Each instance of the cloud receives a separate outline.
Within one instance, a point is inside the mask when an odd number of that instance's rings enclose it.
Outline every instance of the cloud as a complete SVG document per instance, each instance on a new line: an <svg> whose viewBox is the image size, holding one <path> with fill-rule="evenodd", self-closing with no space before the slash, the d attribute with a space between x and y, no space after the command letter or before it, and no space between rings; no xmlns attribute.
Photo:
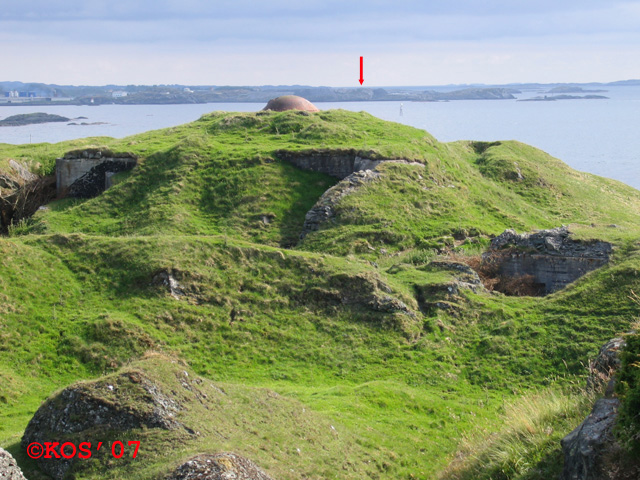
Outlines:
<svg viewBox="0 0 640 480"><path fill-rule="evenodd" d="M630 56L625 65L611 66L603 73L594 66L588 80L627 71L640 55L640 6L636 2L583 0L552 0L524 1L502 0L413 1L273 0L264 3L246 0L155 0L129 1L25 0L6 4L0 11L0 45L6 78L22 79L27 72L66 75L48 57L62 63L76 75L90 64L97 79L109 77L112 82L170 83L179 78L181 83L201 83L204 78L216 78L208 83L259 83L268 78L270 83L350 84L353 57L367 55L369 68L383 58L388 69L375 84L405 83L420 77L422 84L446 80L454 82L496 82L497 77L514 80L514 71L521 74L515 81L535 81L543 76L545 59L555 59L563 51L563 62L552 60L560 72L585 73L585 60L593 51L619 59L617 52L626 52ZM287 61L314 73L318 64L325 70L293 80L301 72L288 68ZM427 75L423 64L449 70ZM208 64L218 65L218 70L210 71ZM243 64L255 66L245 72ZM145 65L146 78L138 65ZM161 72L162 80L151 74Z"/></svg>
<svg viewBox="0 0 640 480"><path fill-rule="evenodd" d="M632 3L584 1L551 2L546 0L535 2L490 1L486 3L466 1L450 2L355 2L301 2L279 1L254 3L243 0L215 2L205 2L198 0L139 2L54 2L31 1L12 4L0 11L0 23L3 32L26 38L58 39L70 42L97 43L139 43L208 42L222 46L269 45L294 51L305 47L331 49L341 45L373 45L381 49L409 42L488 40L499 38L544 37L548 35L566 35L578 33L638 32L639 11Z"/></svg>
<svg viewBox="0 0 640 480"><path fill-rule="evenodd" d="M362 0L347 2L340 0L271 0L267 2L257 2L249 0L141 0L133 2L126 0L96 1L58 0L54 2L42 0L24 0L4 5L0 14L0 20L35 21L48 21L56 19L87 20L115 20L119 21L134 20L185 19L203 18L210 19L257 18L268 19L283 16L293 16L303 19L311 19L315 16L365 16L373 12L381 16L432 15L458 15L483 16L499 14L511 15L581 11L626 4L634 2L591 0L534 0L486 0L482 2L475 0L426 1L422 0L400 0L393 2L386 0Z"/></svg>

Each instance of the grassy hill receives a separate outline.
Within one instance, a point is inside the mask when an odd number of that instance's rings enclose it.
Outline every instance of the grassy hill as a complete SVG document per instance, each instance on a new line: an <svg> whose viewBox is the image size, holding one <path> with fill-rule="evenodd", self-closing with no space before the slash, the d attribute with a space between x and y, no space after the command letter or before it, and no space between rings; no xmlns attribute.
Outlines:
<svg viewBox="0 0 640 480"><path fill-rule="evenodd" d="M151 431L136 464L81 466L75 478L155 478L170 471L186 453L214 453L222 449L248 456L276 478L548 478L559 471L558 441L585 417L590 400L579 392L589 359L607 339L628 328L638 308L627 296L640 288L640 193L622 183L575 171L543 152L517 142L439 142L424 131L380 120L367 114L337 110L311 114L296 112L212 113L191 124L117 140L104 138L35 146L0 145L0 169L8 158L20 159L39 172L51 172L56 156L91 144L140 156L136 169L118 174L116 185L92 200L64 199L51 203L0 241L0 444L16 456L29 478L42 478L18 444L26 425L44 398L76 381L95 379L130 367L151 352L183 360L194 373L239 393L228 402L225 428L237 433L220 440L213 434L184 448L169 434ZM460 273L431 262L477 254L487 248L489 237L509 228L524 231L567 224L576 238L607 240L615 246L610 264L586 275L566 289L545 297L516 297L462 288L452 295L446 289L460 280ZM405 159L418 164L381 164L380 177L339 200L334 219L300 240L305 214L338 179L298 168L278 158L278 151L310 152L349 149L368 159ZM287 435L290 408L311 412L303 436L315 448L299 448ZM269 418L258 407L266 388L284 398ZM164 363L152 360L140 367L159 382L166 382ZM159 279L171 275L180 285L181 295L173 295ZM196 416L204 429L212 432L220 417ZM328 424L341 433L340 442L329 442Z"/></svg>

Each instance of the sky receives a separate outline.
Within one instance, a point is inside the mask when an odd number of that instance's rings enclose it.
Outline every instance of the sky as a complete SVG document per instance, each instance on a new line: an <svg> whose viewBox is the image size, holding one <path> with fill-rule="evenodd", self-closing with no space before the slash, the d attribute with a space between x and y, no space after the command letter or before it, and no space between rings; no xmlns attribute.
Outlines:
<svg viewBox="0 0 640 480"><path fill-rule="evenodd" d="M603 82L640 78L640 1L597 0L424 0L368 1L330 0L108 0L22 0L18 2L0 1L0 80L80 85L135 84L236 85L268 85L359 86L359 57L364 56L364 86L586 82Z"/></svg>

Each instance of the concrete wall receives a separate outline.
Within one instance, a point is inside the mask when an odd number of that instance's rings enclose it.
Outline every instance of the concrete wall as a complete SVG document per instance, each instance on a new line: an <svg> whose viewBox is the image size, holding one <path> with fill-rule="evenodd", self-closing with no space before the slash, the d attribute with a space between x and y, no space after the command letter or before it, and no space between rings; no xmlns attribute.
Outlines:
<svg viewBox="0 0 640 480"><path fill-rule="evenodd" d="M56 160L56 187L58 196L63 196L71 185L79 178L90 171L93 167L97 166L106 160L102 158L61 158Z"/></svg>
<svg viewBox="0 0 640 480"><path fill-rule="evenodd" d="M90 181L96 183L95 178L100 178L95 190L103 190L111 185L109 173L132 169L137 163L137 159L131 154L114 154L108 151L93 148L81 151L69 152L64 158L56 159L56 189L58 197L66 196L73 187L75 183L81 180L85 182Z"/></svg>
<svg viewBox="0 0 640 480"><path fill-rule="evenodd" d="M291 163L301 169L324 173L342 180L354 172L364 170L372 170L382 162L382 160L373 160L359 157L353 152L339 150L334 152L303 152L299 153L293 152L278 152L278 157Z"/></svg>
<svg viewBox="0 0 640 480"><path fill-rule="evenodd" d="M504 259L500 269L502 275L513 277L528 275L532 275L537 283L544 285L544 293L547 294L562 289L585 274L606 264L608 260L607 258L594 258L576 257L556 256L540 254L520 253L512 253Z"/></svg>
<svg viewBox="0 0 640 480"><path fill-rule="evenodd" d="M278 157L291 163L300 169L313 171L327 174L341 180L358 171L373 170L379 165L383 163L397 163L413 165L424 166L423 164L402 159L386 159L374 160L361 157L356 155L355 151L343 150L336 150L332 151L310 152L296 152L280 151L276 153Z"/></svg>

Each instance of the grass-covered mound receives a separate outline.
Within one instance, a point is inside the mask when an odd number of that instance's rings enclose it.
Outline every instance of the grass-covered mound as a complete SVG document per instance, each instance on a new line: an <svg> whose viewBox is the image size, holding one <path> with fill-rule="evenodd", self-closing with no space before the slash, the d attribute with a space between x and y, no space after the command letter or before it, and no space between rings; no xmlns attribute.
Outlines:
<svg viewBox="0 0 640 480"><path fill-rule="evenodd" d="M586 363L606 340L627 328L638 307L627 299L631 290L640 291L639 215L640 192L614 181L574 171L560 161L518 142L442 144L423 131L380 120L363 113L327 111L311 114L294 112L214 113L188 125L116 140L100 139L47 146L0 146L0 162L13 157L48 173L56 156L91 144L140 156L138 167L120 176L115 186L91 200L59 199L0 241L0 442L35 472L18 445L24 429L43 399L73 382L109 374L155 350L181 359L207 381L238 386L251 398L254 387L271 389L346 434L355 443L340 456L341 447L303 449L296 465L305 464L311 478L369 478L433 478L468 466L445 469L460 447L469 456L493 455L525 428L511 413L529 409L528 398L558 398L548 404L534 401L534 450L518 450L483 476L474 469L468 478L488 478L503 465L519 465L503 478L547 478L559 469L555 440L573 428L565 413L573 406L576 418L589 409L573 389L581 385ZM566 289L543 298L509 297L468 286L468 274L448 266L447 252L478 254L486 247L489 237L511 227L523 231L567 224L578 238L597 238L614 243L610 264L585 276ZM296 168L277 156L280 151L325 151L348 150L370 159L404 159L418 164L382 163L377 179L338 200L334 217L299 242L306 213L337 178ZM139 479L174 469L181 457L209 452L199 446L180 453L167 447L134 466L111 464L77 472L77 478L126 478L129 467ZM273 437L257 434L248 453L242 436L229 436L225 449L242 453L279 478L301 478L290 471L289 456L269 457ZM227 414L241 424L238 431L276 428L251 409L243 415L232 409ZM163 381L162 366L147 361L148 376ZM494 438L491 451L473 451L473 445L486 445L478 435ZM202 429L215 430L215 421L201 414Z"/></svg>

